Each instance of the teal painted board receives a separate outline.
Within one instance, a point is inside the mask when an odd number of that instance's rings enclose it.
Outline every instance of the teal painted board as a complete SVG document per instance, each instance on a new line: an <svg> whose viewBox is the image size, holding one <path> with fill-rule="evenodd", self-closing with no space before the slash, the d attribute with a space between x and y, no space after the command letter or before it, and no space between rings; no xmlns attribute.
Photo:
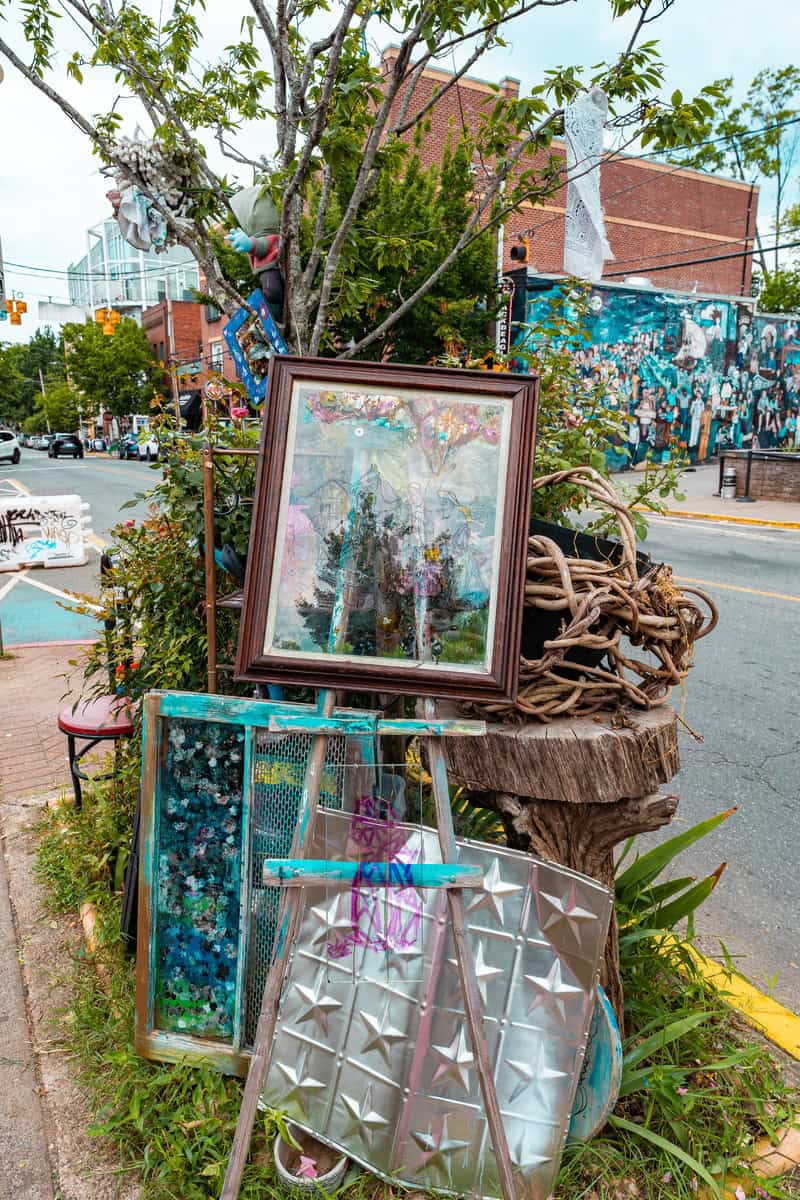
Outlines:
<svg viewBox="0 0 800 1200"><path fill-rule="evenodd" d="M140 885L151 915L149 944L139 942L139 971L147 974L146 1001L137 1017L137 1046L143 1053L156 1058L186 1058L186 1045L196 1047L196 1057L232 1071L243 1070L242 1050L252 1045L259 1002L270 962L281 888L263 886L263 860L287 856L300 810L305 764L313 737L312 733L270 734L269 715L279 708L296 715L313 716L314 707L176 693L157 693L158 717L145 724L145 744L155 738L157 767L142 834ZM321 784L321 804L339 807L344 765L375 761L375 739L366 735L348 738L340 733L331 738ZM369 727L369 714L358 713L359 728Z"/></svg>

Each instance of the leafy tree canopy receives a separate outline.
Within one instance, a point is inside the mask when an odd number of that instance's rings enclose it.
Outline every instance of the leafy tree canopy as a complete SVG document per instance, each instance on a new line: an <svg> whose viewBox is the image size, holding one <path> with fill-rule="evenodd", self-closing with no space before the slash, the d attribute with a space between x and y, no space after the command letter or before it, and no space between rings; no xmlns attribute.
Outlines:
<svg viewBox="0 0 800 1200"><path fill-rule="evenodd" d="M32 414L40 400L40 370L43 378L59 379L64 377L65 368L62 342L51 329L47 328L33 334L27 343L21 343L0 345L0 422L20 424Z"/></svg>
<svg viewBox="0 0 800 1200"><path fill-rule="evenodd" d="M480 65L483 54L506 43L513 29L535 42L537 20L569 0L437 0L422 5L404 0L382 0L377 6L349 0L330 8L302 0L252 0L244 20L233 14L222 52L209 54L202 0L176 0L155 19L148 4L65 0L71 21L64 21L61 0L26 0L18 26L4 26L0 52L86 135L109 172L148 195L167 223L170 237L190 248L206 274L209 294L229 311L242 302L241 285L214 236L237 223L228 203L234 189L256 182L269 189L280 211L282 265L287 285L286 336L293 350L315 355L349 332L339 354L420 353L419 331L434 322L438 341L448 340L454 320L462 328L480 295L473 280L490 240L486 232L523 203L543 203L564 184L566 172L562 144L564 106L595 84L606 90L619 144L676 146L713 115L714 85L689 100L677 93L660 100L665 73L648 27L669 11L675 0L605 0L611 21L625 19L625 34L610 62L586 68L574 63L545 70L528 93L515 97L495 90L439 175L437 199L430 190L434 178L417 162L414 138L425 126L434 102ZM118 90L138 98L139 112L113 104L109 111L90 118L63 95L57 66L64 61L74 82L112 73ZM399 177L424 200L426 225L405 206L406 228L387 209ZM143 161L122 137L123 111L147 130L149 156ZM419 86L429 66L445 70L433 98ZM379 62L368 51L375 40L396 42L396 52ZM247 153L241 131L261 133L261 153ZM451 198L441 187L447 171L463 180ZM483 168L468 192L464 172L473 161ZM438 287L439 291L410 323L406 316Z"/></svg>
<svg viewBox="0 0 800 1200"><path fill-rule="evenodd" d="M735 86L732 76L717 80L713 86L719 92L719 100L715 111L688 130L689 151L672 153L673 161L710 171L723 172L747 182L770 184L773 201L771 215L772 237L765 239L761 228L757 237L758 261L764 276L779 269L780 251L775 249L769 254L769 245L778 246L784 234L800 224L796 214L787 206L800 173L800 68L790 65L782 68L765 68L756 75L741 102L735 102Z"/></svg>
<svg viewBox="0 0 800 1200"><path fill-rule="evenodd" d="M83 324L69 323L64 326L66 358L72 384L81 393L84 414L106 410L119 417L148 410L152 400L164 386L164 368L154 359L149 341L140 326L132 318L123 318L116 327L113 336L105 336L100 325L91 320Z"/></svg>
<svg viewBox="0 0 800 1200"><path fill-rule="evenodd" d="M768 277L759 294L758 302L760 310L770 313L781 313L785 312L796 313L800 310L800 267L794 266L772 272Z"/></svg>

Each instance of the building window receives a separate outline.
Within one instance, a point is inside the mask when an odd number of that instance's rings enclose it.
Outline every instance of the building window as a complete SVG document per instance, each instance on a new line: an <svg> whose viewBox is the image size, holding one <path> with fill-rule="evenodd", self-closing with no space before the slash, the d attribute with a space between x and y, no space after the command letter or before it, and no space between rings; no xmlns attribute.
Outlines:
<svg viewBox="0 0 800 1200"><path fill-rule="evenodd" d="M205 307L205 315L207 323L214 323L221 319L221 311L215 306L208 303Z"/></svg>
<svg viewBox="0 0 800 1200"><path fill-rule="evenodd" d="M159 340L158 355L159 360L163 362L165 357L164 350L164 342Z"/></svg>
<svg viewBox="0 0 800 1200"><path fill-rule="evenodd" d="M211 369L215 371L222 371L223 367L223 346L221 338L210 342L210 361Z"/></svg>

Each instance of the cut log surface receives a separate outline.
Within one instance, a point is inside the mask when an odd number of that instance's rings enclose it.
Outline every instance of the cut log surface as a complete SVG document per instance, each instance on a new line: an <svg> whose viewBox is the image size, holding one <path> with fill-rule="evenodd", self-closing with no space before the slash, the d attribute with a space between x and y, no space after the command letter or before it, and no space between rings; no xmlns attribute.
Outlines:
<svg viewBox="0 0 800 1200"><path fill-rule="evenodd" d="M447 738L442 743L450 779L474 791L500 791L539 800L552 800L567 804L611 803L652 794L678 772L680 765L677 737L677 717L673 709L663 706L649 712L626 713L622 726L613 728L611 717L556 720L548 724L488 725L485 738Z"/></svg>

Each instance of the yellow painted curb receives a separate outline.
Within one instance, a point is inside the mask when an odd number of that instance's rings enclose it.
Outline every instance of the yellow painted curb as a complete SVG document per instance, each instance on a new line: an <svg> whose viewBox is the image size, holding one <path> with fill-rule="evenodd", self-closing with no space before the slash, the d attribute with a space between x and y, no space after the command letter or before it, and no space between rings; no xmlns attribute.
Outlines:
<svg viewBox="0 0 800 1200"><path fill-rule="evenodd" d="M751 1025L795 1059L800 1060L800 1017L759 990L741 975L729 972L725 967L715 961L708 959L693 948L688 947L704 979L722 993L726 1001Z"/></svg>
<svg viewBox="0 0 800 1200"><path fill-rule="evenodd" d="M675 518L685 518L693 520L702 520L740 524L782 529L800 530L800 522L784 522L762 519L741 517L729 515L667 509L660 513L652 513L653 516L669 516ZM639 511L649 511L644 508Z"/></svg>

